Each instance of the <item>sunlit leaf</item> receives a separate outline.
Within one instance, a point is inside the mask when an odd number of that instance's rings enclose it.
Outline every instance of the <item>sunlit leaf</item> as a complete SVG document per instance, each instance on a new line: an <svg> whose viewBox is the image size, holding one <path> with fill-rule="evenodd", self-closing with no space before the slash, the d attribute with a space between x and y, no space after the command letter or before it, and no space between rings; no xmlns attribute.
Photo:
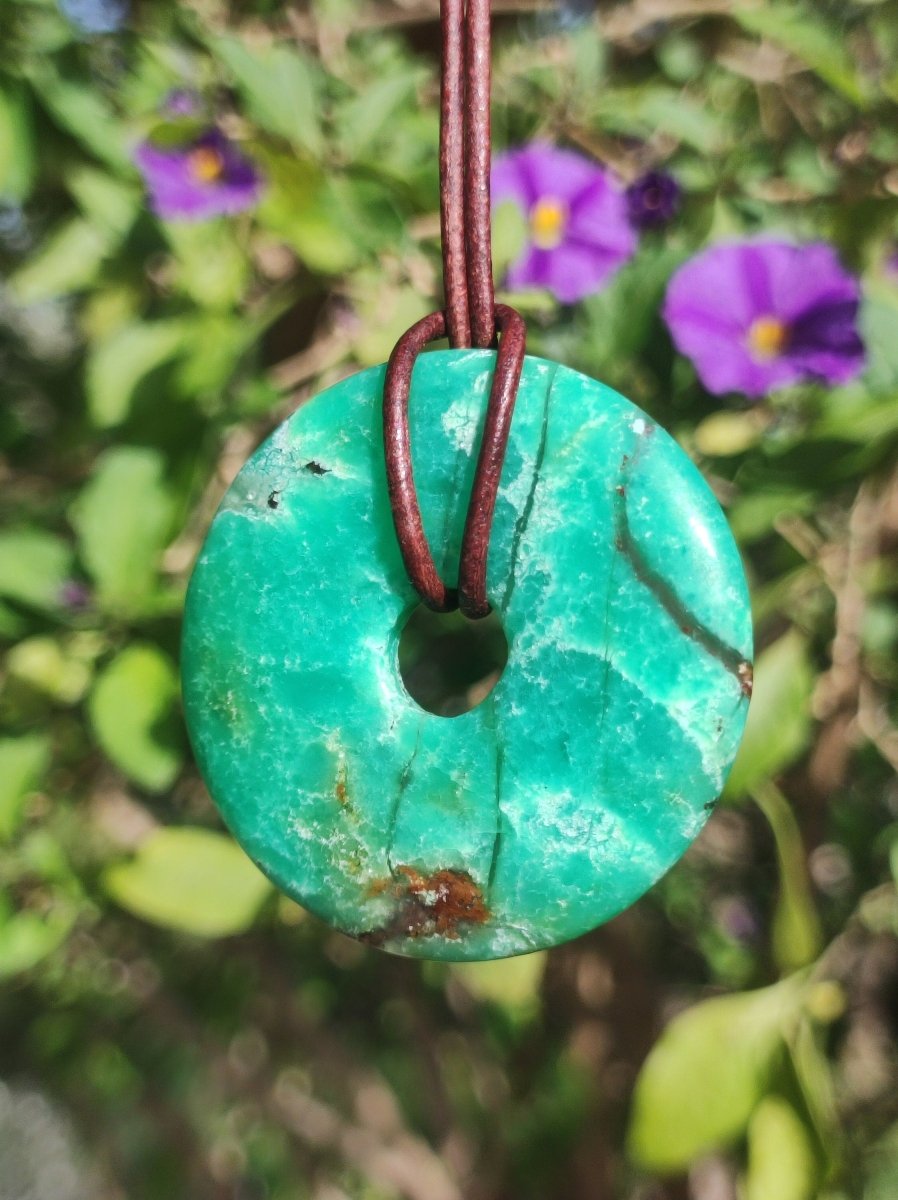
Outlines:
<svg viewBox="0 0 898 1200"><path fill-rule="evenodd" d="M6 80L0 90L0 197L19 202L27 198L32 186L35 170L35 150L30 105L25 88Z"/></svg>
<svg viewBox="0 0 898 1200"><path fill-rule="evenodd" d="M238 302L244 293L249 276L249 264L245 253L226 221L214 221L202 222L166 222L164 232L173 252L175 269L174 282L179 291L188 296L200 307L213 309L230 308Z"/></svg>
<svg viewBox="0 0 898 1200"><path fill-rule="evenodd" d="M78 534L81 558L97 586L97 597L102 606L115 611L131 611L139 608L152 588L159 557L169 534L173 508L171 495L163 479L164 461L161 452L149 448L121 446L109 450L98 458L94 474L82 490L72 507L71 518Z"/></svg>
<svg viewBox="0 0 898 1200"><path fill-rule="evenodd" d="M762 437L766 422L765 416L757 410L744 411L720 411L705 418L696 428L694 434L695 447L702 454L714 457L727 457L743 453L755 445Z"/></svg>
<svg viewBox="0 0 898 1200"><path fill-rule="evenodd" d="M540 988L547 964L547 952L536 952L511 958L487 962L468 962L451 964L451 972L476 998L497 1004L514 1016L530 1016L537 1012Z"/></svg>
<svg viewBox="0 0 898 1200"><path fill-rule="evenodd" d="M818 13L802 5L783 2L775 3L747 3L743 1L731 7L731 14L745 30L770 39L792 54L834 88L859 106L865 104L865 86L847 49L845 38L829 28Z"/></svg>
<svg viewBox="0 0 898 1200"><path fill-rule="evenodd" d="M782 1051L784 1035L800 1011L800 985L794 980L788 980L769 988L707 1000L679 1015L669 1024L647 1058L637 1081L628 1137L629 1153L641 1166L660 1173L681 1171L700 1155L725 1146L744 1134L751 1114L767 1090L776 1056Z"/></svg>
<svg viewBox="0 0 898 1200"><path fill-rule="evenodd" d="M38 785L50 762L50 739L42 734L31 734L25 736L0 740L0 840L8 840L18 828L23 812L23 803L29 792Z"/></svg>
<svg viewBox="0 0 898 1200"><path fill-rule="evenodd" d="M71 570L72 550L61 538L38 529L21 529L0 532L0 595L31 607L42 609L54 609L59 606L61 590Z"/></svg>
<svg viewBox="0 0 898 1200"><path fill-rule="evenodd" d="M32 969L59 947L69 932L73 923L72 915L62 912L53 912L47 916L29 911L11 913L5 917L0 911L0 978L6 978Z"/></svg>
<svg viewBox="0 0 898 1200"><path fill-rule="evenodd" d="M171 320L132 324L119 329L93 347L88 356L85 369L85 385L89 410L94 424L101 429L120 424L128 415L135 390L142 380L156 368L175 357L187 341L191 327L185 321Z"/></svg>
<svg viewBox="0 0 898 1200"><path fill-rule="evenodd" d="M756 784L753 795L769 822L774 835L779 873L779 887L772 928L772 946L776 962L783 973L789 973L812 962L820 951L822 943L820 920L812 896L806 861L806 853L798 823L786 797L770 782Z"/></svg>
<svg viewBox="0 0 898 1200"><path fill-rule="evenodd" d="M61 704L73 704L82 697L88 686L91 675L89 664L77 655L68 654L58 639L48 636L36 636L19 641L7 654L7 665L10 675L45 693Z"/></svg>
<svg viewBox="0 0 898 1200"><path fill-rule="evenodd" d="M298 48L280 44L261 49L251 49L241 41L230 37L216 37L211 44L213 52L232 74L250 112L262 127L315 154L320 151L322 144L320 113L314 66Z"/></svg>
<svg viewBox="0 0 898 1200"><path fill-rule="evenodd" d="M113 240L109 232L78 216L65 222L51 233L38 250L10 279L9 283L19 301L28 304L76 292L94 283L104 261L113 247Z"/></svg>
<svg viewBox="0 0 898 1200"><path fill-rule="evenodd" d="M172 783L180 768L182 760L182 743L173 713L178 693L177 673L169 658L151 644L132 644L118 655L98 677L89 698L89 715L99 743L111 760L136 782L151 791L163 791Z"/></svg>
<svg viewBox="0 0 898 1200"><path fill-rule="evenodd" d="M811 728L810 700L814 679L805 638L796 630L791 630L760 655L755 666L754 689L744 737L725 790L725 795L735 798L749 792L759 783L776 774L798 758L807 746Z"/></svg>
<svg viewBox="0 0 898 1200"><path fill-rule="evenodd" d="M57 70L53 60L48 55L33 59L29 66L29 78L42 103L60 128L67 131L98 159L116 170L130 171L131 168L124 126L97 89L86 86L84 78L67 76Z"/></svg>
<svg viewBox="0 0 898 1200"><path fill-rule="evenodd" d="M66 184L87 219L108 229L112 234L123 236L128 232L142 205L142 195L137 185L124 183L106 171L82 164L66 173Z"/></svg>
<svg viewBox="0 0 898 1200"><path fill-rule="evenodd" d="M816 1200L819 1171L815 1139L805 1123L789 1102L780 1096L769 1096L762 1100L753 1114L748 1129L748 1167L745 1183L745 1200Z"/></svg>
<svg viewBox="0 0 898 1200"><path fill-rule="evenodd" d="M250 926L272 886L228 836L196 828L164 828L155 832L143 843L134 859L109 868L104 875L105 888L117 903L138 917L164 927L205 937L223 937L241 932Z"/></svg>

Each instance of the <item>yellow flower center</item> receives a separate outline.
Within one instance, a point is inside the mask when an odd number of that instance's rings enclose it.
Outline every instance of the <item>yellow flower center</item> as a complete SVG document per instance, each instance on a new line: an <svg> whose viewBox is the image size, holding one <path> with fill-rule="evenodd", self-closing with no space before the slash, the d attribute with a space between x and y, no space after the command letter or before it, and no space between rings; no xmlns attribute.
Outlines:
<svg viewBox="0 0 898 1200"><path fill-rule="evenodd" d="M545 250L553 249L559 245L563 237L568 215L566 205L560 200L550 197L539 199L530 211L529 222L532 242L537 248Z"/></svg>
<svg viewBox="0 0 898 1200"><path fill-rule="evenodd" d="M784 351L789 341L790 331L787 325L776 317L770 316L763 316L756 319L750 326L747 337L749 349L755 358L764 361L768 361L777 357Z"/></svg>
<svg viewBox="0 0 898 1200"><path fill-rule="evenodd" d="M215 149L211 147L199 147L192 151L189 157L189 165L191 172L197 180L203 183L212 183L220 178L224 169L224 161L222 155Z"/></svg>

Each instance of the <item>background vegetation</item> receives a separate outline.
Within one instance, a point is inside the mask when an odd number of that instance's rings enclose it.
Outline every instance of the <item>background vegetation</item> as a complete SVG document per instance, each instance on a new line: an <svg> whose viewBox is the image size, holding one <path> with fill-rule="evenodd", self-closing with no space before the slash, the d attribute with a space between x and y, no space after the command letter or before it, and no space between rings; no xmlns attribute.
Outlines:
<svg viewBox="0 0 898 1200"><path fill-rule="evenodd" d="M152 2L0 1L0 480L0 633L4 646L0 719L0 1195L5 1200L394 1200L892 1200L898 1193L898 896L898 731L895 726L898 505L898 1L652 0L545 8L499 0L493 112L497 147L541 139L579 148L630 180L651 165L673 172L685 193L681 210L600 293L566 309L541 293L524 295L533 349L615 384L680 438L723 500L751 574L760 658L749 735L724 801L687 858L631 912L568 947L508 962L460 967L395 960L336 935L276 895L225 836L189 756L178 705L179 616L189 568L222 491L249 450L297 403L357 367L381 361L410 321L439 303L435 1ZM763 230L832 242L863 282L867 371L844 388L794 387L754 404L708 396L657 315L671 270L711 240ZM265 176L260 203L237 216L187 223L154 217L131 154L136 143L171 120L171 91L187 88ZM513 256L521 231L501 220L496 231L499 267Z"/></svg>

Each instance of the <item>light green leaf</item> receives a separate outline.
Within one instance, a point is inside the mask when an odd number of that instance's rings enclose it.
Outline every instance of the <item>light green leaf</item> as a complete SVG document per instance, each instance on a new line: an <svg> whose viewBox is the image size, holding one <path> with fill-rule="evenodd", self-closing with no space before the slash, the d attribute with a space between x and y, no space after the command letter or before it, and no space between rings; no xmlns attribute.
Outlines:
<svg viewBox="0 0 898 1200"><path fill-rule="evenodd" d="M272 886L229 837L197 828L165 828L157 831L146 840L133 860L109 868L103 877L106 889L115 901L133 914L158 925L204 937L222 937L242 932L250 926Z"/></svg>
<svg viewBox="0 0 898 1200"><path fill-rule="evenodd" d="M743 453L758 443L763 434L769 419L759 409L745 411L720 411L707 416L694 430L694 442L696 449L702 454L714 457L727 457Z"/></svg>
<svg viewBox="0 0 898 1200"><path fill-rule="evenodd" d="M57 949L69 932L74 921L70 913L51 913L48 917L27 910L8 916L5 921L0 914L0 978L7 978L31 969Z"/></svg>
<svg viewBox="0 0 898 1200"><path fill-rule="evenodd" d="M45 693L61 704L73 704L82 697L88 686L91 676L90 665L80 656L68 654L58 640L49 636L36 636L19 641L7 654L7 665L10 675Z"/></svg>
<svg viewBox="0 0 898 1200"><path fill-rule="evenodd" d="M812 1200L816 1197L819 1169L813 1135L794 1108L783 1098L775 1095L764 1098L752 1116L748 1130L748 1167L745 1184L745 1200Z"/></svg>
<svg viewBox="0 0 898 1200"><path fill-rule="evenodd" d="M23 800L39 783L49 764L50 758L50 741L48 737L36 734L0 740L0 840L7 841L18 829L23 813Z"/></svg>
<svg viewBox="0 0 898 1200"><path fill-rule="evenodd" d="M866 101L865 86L847 49L845 38L829 28L818 12L810 11L802 5L785 3L742 3L735 4L730 11L733 18L746 30L771 40L793 55L851 101L863 107Z"/></svg>
<svg viewBox="0 0 898 1200"><path fill-rule="evenodd" d="M124 136L124 126L113 110L102 98L98 90L85 85L85 79L78 77L68 78L58 73L50 57L44 56L30 63L30 80L41 101L58 125L71 134L98 159L118 171L131 171L131 166Z"/></svg>
<svg viewBox="0 0 898 1200"><path fill-rule="evenodd" d="M79 165L66 173L66 183L86 219L108 229L111 233L122 237L129 231L141 207L142 199L139 189L135 186L123 183L106 172L86 165Z"/></svg>
<svg viewBox="0 0 898 1200"><path fill-rule="evenodd" d="M39 609L54 609L59 607L61 590L71 570L72 550L62 539L37 529L20 529L0 533L0 595L17 602Z"/></svg>
<svg viewBox="0 0 898 1200"><path fill-rule="evenodd" d="M422 79L422 72L418 67L395 74L389 74L367 86L340 109L337 117L338 135L343 150L351 160L372 151L372 145L385 131L399 109L411 102Z"/></svg>
<svg viewBox="0 0 898 1200"><path fill-rule="evenodd" d="M451 974L461 982L468 991L478 999L494 1003L505 1009L514 1017L530 1017L536 1013L539 1001L539 993L547 962L547 952L541 951L512 958L485 962L453 963L450 968Z"/></svg>
<svg viewBox="0 0 898 1200"><path fill-rule="evenodd" d="M98 677L89 698L89 715L99 743L111 760L136 782L151 791L164 791L178 774L182 761L180 727L173 724L174 708L178 694L177 673L169 658L150 644L132 644L118 655Z"/></svg>
<svg viewBox="0 0 898 1200"><path fill-rule="evenodd" d="M320 111L314 65L298 48L285 45L274 45L266 49L251 50L241 41L228 37L216 37L210 43L215 56L231 72L251 115L265 129L316 155L322 150Z"/></svg>
<svg viewBox="0 0 898 1200"><path fill-rule="evenodd" d="M508 267L519 258L525 247L528 233L526 217L521 207L513 202L502 202L493 209L492 220L492 252L494 271L497 277L503 276Z"/></svg>
<svg viewBox="0 0 898 1200"><path fill-rule="evenodd" d="M231 308L241 299L249 278L249 262L226 219L201 222L166 222L164 231L176 262L175 286L202 307L216 309Z"/></svg>
<svg viewBox="0 0 898 1200"><path fill-rule="evenodd" d="M360 292L357 304L358 315L361 319L360 333L353 346L355 355L361 365L376 365L386 360L400 336L413 324L428 313L432 306L414 287L390 288L382 283L379 290L373 289L365 295Z"/></svg>
<svg viewBox="0 0 898 1200"><path fill-rule="evenodd" d="M25 305L69 294L86 288L94 282L107 256L113 247L113 240L108 231L97 227L85 219L78 217L66 221L52 232L30 260L10 277L9 283L18 300Z"/></svg>
<svg viewBox="0 0 898 1200"><path fill-rule="evenodd" d="M788 973L808 964L816 958L822 946L822 933L819 917L812 897L806 862L806 854L799 826L787 799L773 783L766 782L755 785L753 796L768 820L774 835L779 873L779 889L773 921L772 938L773 953L781 972Z"/></svg>
<svg viewBox="0 0 898 1200"><path fill-rule="evenodd" d="M30 107L25 89L11 81L5 81L0 93L0 198L20 202L26 199L30 192L35 172L35 150Z"/></svg>
<svg viewBox="0 0 898 1200"><path fill-rule="evenodd" d="M752 1112L768 1088L772 1068L790 1028L800 1013L801 987L793 978L769 988L712 999L699 1004L672 1020L644 1063L636 1086L628 1136L629 1153L643 1168L661 1173L683 1171L696 1157L727 1145L744 1134Z"/></svg>
<svg viewBox="0 0 898 1200"><path fill-rule="evenodd" d="M725 797L736 798L750 791L758 784L775 775L798 758L807 746L811 728L810 701L814 680L805 638L794 628L762 653L756 663L753 694L744 737L725 789Z"/></svg>
<svg viewBox="0 0 898 1200"><path fill-rule="evenodd" d="M682 90L656 87L645 90L632 89L632 114L657 133L664 132L704 153L717 152L725 142L725 127L719 114L708 105L685 95Z"/></svg>
<svg viewBox="0 0 898 1200"><path fill-rule="evenodd" d="M321 172L311 163L283 155L269 155L263 158L268 182L260 204L259 217L266 229L283 238L310 269L326 274L340 274L356 264L360 256L360 247L352 229L344 224L335 206L329 185Z"/></svg>
<svg viewBox="0 0 898 1200"><path fill-rule="evenodd" d="M159 557L168 537L173 511L172 497L163 479L164 459L158 451L148 448L123 446L109 450L97 460L94 474L72 505L71 518L79 537L81 558L96 584L98 602L108 610L127 613L139 611L152 590Z"/></svg>
<svg viewBox="0 0 898 1200"><path fill-rule="evenodd" d="M136 323L118 329L93 347L88 356L85 369L85 384L88 406L94 425L100 428L109 428L122 422L128 416L135 390L143 379L156 368L177 356L187 342L191 327L188 322L173 319L148 323Z"/></svg>

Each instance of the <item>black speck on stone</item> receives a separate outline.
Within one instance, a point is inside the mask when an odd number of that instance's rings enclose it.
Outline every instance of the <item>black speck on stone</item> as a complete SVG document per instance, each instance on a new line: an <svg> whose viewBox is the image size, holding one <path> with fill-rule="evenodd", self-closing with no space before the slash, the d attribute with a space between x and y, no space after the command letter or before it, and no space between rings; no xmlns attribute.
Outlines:
<svg viewBox="0 0 898 1200"><path fill-rule="evenodd" d="M314 460L311 460L305 464L303 469L312 474L320 476L331 472L330 470L322 466L321 464Z"/></svg>

